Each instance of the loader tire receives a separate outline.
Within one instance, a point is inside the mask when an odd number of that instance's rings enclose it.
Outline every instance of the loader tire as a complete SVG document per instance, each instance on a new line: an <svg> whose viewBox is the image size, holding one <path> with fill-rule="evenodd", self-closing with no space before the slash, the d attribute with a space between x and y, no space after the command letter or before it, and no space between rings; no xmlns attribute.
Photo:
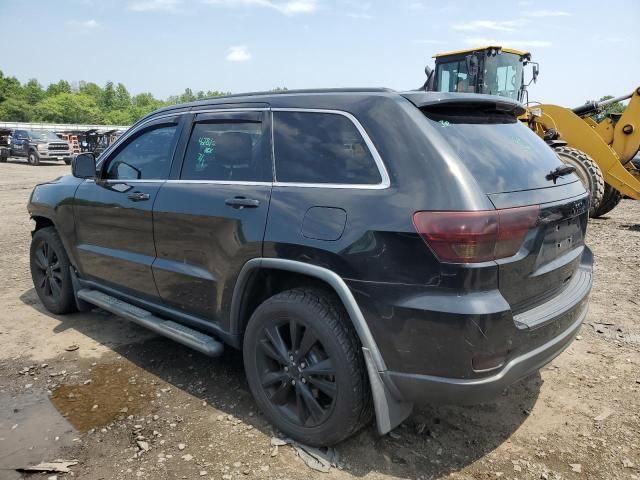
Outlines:
<svg viewBox="0 0 640 480"><path fill-rule="evenodd" d="M605 190L605 184L602 172L596 162L589 156L580 150L571 147L563 146L559 146L554 148L561 161L566 164L576 168L576 173L589 193L591 198L589 214L590 217L596 217L595 213L602 203Z"/></svg>
<svg viewBox="0 0 640 480"><path fill-rule="evenodd" d="M608 213L619 204L623 196L620 192L608 184L605 187L604 194L603 198L598 208L597 208L592 216L593 218L597 218L602 216Z"/></svg>

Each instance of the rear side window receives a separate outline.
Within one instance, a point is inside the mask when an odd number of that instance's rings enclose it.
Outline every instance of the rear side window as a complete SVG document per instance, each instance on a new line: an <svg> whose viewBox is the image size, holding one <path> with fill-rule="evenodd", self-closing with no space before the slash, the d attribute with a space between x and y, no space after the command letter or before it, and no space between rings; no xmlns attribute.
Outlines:
<svg viewBox="0 0 640 480"><path fill-rule="evenodd" d="M469 111L462 112L453 109L434 112L426 110L425 115L467 168L485 193L498 193L549 187L554 183L546 179L547 174L562 164L551 148L533 132L511 114L495 112ZM557 184L572 182L578 179L574 174L558 178Z"/></svg>
<svg viewBox="0 0 640 480"><path fill-rule="evenodd" d="M277 181L290 183L337 184L381 184L380 172L372 155L362 136L352 121L343 115L330 113L304 112L287 112L275 111L274 116L274 149Z"/></svg>
<svg viewBox="0 0 640 480"><path fill-rule="evenodd" d="M271 158L265 153L268 146L268 139L263 136L262 122L234 121L223 121L210 123L196 123L193 128L185 156L181 175L181 179L192 180L239 181L271 181Z"/></svg>

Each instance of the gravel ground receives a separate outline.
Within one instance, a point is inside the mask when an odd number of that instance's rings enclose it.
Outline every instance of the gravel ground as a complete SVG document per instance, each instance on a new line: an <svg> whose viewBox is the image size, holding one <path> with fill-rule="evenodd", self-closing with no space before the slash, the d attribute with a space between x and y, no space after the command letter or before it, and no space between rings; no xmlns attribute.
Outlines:
<svg viewBox="0 0 640 480"><path fill-rule="evenodd" d="M543 371L512 387L493 403L470 407L421 407L390 435L379 437L372 426L336 447L337 462L328 474L309 469L291 446L271 446L272 429L256 409L244 378L240 353L229 350L219 359L209 359L101 311L63 316L52 315L42 308L32 287L27 261L31 226L25 207L33 184L67 173L68 166L48 164L33 168L18 160L0 165L0 202L3 207L0 228L0 309L0 478L50 478L53 474L18 474L16 468L57 459L78 460L69 473L56 474L58 479L265 478L285 479L346 478L557 479L640 479L640 301L636 288L640 266L640 203L625 200L606 219L591 221L587 240L596 257L596 276L590 312L576 342Z"/></svg>

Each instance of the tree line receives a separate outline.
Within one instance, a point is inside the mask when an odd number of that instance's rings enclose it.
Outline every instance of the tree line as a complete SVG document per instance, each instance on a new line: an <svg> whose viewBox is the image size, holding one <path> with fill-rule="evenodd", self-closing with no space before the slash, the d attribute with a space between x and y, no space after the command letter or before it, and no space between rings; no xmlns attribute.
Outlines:
<svg viewBox="0 0 640 480"><path fill-rule="evenodd" d="M182 94L169 97L165 100L156 99L150 92L131 95L124 84L107 81L103 87L93 82L80 81L74 84L62 79L45 87L33 78L23 84L14 76L6 76L0 69L0 121L68 123L79 124L130 125L147 114L161 107L216 96L224 95L230 93L214 90L193 92L190 88L186 88ZM277 88L273 90L286 90L286 88Z"/></svg>

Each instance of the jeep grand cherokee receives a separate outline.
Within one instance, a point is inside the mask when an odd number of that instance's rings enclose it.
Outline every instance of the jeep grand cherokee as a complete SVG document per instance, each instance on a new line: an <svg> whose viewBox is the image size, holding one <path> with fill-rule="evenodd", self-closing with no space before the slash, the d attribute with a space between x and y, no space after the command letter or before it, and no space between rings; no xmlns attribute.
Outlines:
<svg viewBox="0 0 640 480"><path fill-rule="evenodd" d="M516 118L523 110L518 103L493 96L376 90L305 91L228 96L160 109L139 121L101 155L97 166L91 154L81 154L72 162L73 174L35 187L28 208L36 224L31 247L31 270L37 294L50 311L60 314L98 306L211 356L221 355L224 344L243 350L245 373L257 404L276 427L299 442L314 445L335 444L360 429L375 414L379 432L386 433L406 418L415 402L480 402L498 395L505 387L543 367L571 343L585 316L591 283L592 255L584 243L589 198L577 176L564 166L547 145Z"/></svg>

